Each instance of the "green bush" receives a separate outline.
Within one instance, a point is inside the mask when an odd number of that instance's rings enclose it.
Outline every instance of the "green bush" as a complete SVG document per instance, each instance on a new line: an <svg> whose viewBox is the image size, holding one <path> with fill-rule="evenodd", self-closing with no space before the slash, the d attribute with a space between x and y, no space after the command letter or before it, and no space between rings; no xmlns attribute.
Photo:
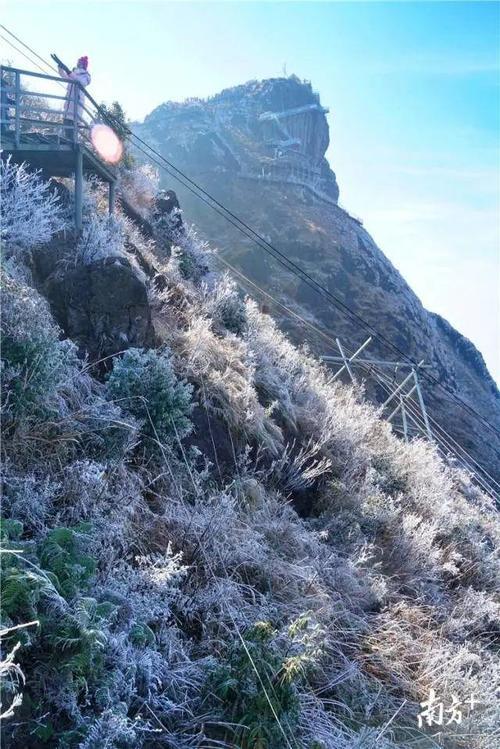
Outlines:
<svg viewBox="0 0 500 749"><path fill-rule="evenodd" d="M90 555L83 553L82 534L90 532L90 527L83 524L76 529L57 527L49 531L43 541L39 544L38 555L43 568L53 574L57 582L56 587L65 598L70 599L86 586L95 571L95 560Z"/></svg>
<svg viewBox="0 0 500 749"><path fill-rule="evenodd" d="M165 442L183 438L191 431L192 425L188 417L192 410L192 386L177 379L168 354L154 351L142 351L138 349L129 349L121 358L115 361L114 367L108 378L107 386L109 394L121 408L140 420L143 425L142 431L148 437Z"/></svg>
<svg viewBox="0 0 500 749"><path fill-rule="evenodd" d="M283 730L290 741L299 721L299 699L294 683L298 675L295 668L290 668L290 660L275 643L276 634L269 622L257 622L242 638L231 645L224 662L215 672L209 684L209 689L222 705L224 720L231 725L231 741L243 749L271 749L285 744Z"/></svg>
<svg viewBox="0 0 500 749"><path fill-rule="evenodd" d="M11 726L17 733L16 740L22 744L23 740L19 733L26 729L44 745L50 741L59 746L75 746L74 741L61 733L51 719L39 721L39 716L53 714L52 700L56 700L62 677L68 694L72 693L75 704L85 708L90 693L95 692L103 678L109 623L117 607L107 601L99 602L85 595L95 570L95 561L84 550L85 539L90 529L83 526L75 528L57 527L48 532L44 539L37 544L22 540L23 528L17 521L2 521L1 534L2 552L0 556L2 579L1 628L6 629L30 622L38 624L27 628L13 629L6 636L7 647L11 649L19 645L18 655L20 667L26 678L22 703L17 709L20 724ZM8 683L2 687L3 697L8 705L10 688ZM34 730L29 729L34 719L39 722ZM58 737L62 743L56 744Z"/></svg>
<svg viewBox="0 0 500 749"><path fill-rule="evenodd" d="M46 303L26 286L3 273L2 280L2 308L1 323L2 345L1 355L2 361L2 406L3 416L7 423L25 416L43 417L56 412L55 396L71 370L78 363L75 346L68 341L59 341L60 331L53 321Z"/></svg>

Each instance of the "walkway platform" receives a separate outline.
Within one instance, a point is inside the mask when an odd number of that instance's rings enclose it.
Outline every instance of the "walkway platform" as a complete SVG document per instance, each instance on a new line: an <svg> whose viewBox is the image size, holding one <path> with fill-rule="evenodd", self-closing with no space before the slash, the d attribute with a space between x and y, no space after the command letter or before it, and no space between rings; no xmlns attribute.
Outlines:
<svg viewBox="0 0 500 749"><path fill-rule="evenodd" d="M1 158L8 158L17 163L28 162L33 168L42 170L45 175L53 177L75 177L75 227L78 232L82 226L83 175L94 175L109 186L109 212L113 212L115 195L116 169L100 157L93 145L91 137L93 127L103 122L98 105L79 84L71 82L69 96L74 98L73 110L74 116L70 121L63 122L62 106L67 100L66 84L61 78L1 65L0 93L1 97ZM51 108L50 104L54 99L57 107Z"/></svg>

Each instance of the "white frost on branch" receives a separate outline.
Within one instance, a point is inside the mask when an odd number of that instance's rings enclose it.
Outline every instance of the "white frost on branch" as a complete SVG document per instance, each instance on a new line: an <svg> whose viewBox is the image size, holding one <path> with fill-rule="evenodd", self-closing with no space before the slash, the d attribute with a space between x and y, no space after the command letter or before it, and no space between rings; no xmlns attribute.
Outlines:
<svg viewBox="0 0 500 749"><path fill-rule="evenodd" d="M124 256L123 249L124 239L122 221L112 216L102 216L96 213L85 223L76 250L75 261L87 265L93 262L107 258Z"/></svg>
<svg viewBox="0 0 500 749"><path fill-rule="evenodd" d="M30 249L47 242L58 232L66 228L66 223L59 199L48 183L42 180L39 172L29 172L25 163L15 165L10 158L0 163L0 174L2 213L1 236L3 243L24 249Z"/></svg>

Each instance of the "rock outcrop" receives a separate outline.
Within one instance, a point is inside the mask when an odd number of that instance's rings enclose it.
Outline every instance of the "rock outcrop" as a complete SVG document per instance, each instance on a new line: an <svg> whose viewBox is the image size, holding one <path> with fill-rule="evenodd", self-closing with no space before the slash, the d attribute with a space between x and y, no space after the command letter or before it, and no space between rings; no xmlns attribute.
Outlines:
<svg viewBox="0 0 500 749"><path fill-rule="evenodd" d="M91 362L100 362L113 354L131 347L147 348L154 345L155 337L145 277L126 257L110 257L87 264L63 265L60 260L67 252L68 248L64 242L55 242L36 253L34 273L37 285L49 302L54 317L66 335L77 344L82 354L87 356ZM98 369L106 370L106 360Z"/></svg>
<svg viewBox="0 0 500 749"><path fill-rule="evenodd" d="M302 268L412 359L426 361L428 374L453 394L449 395L429 379L423 378L424 396L434 419L440 424L447 441L455 440L495 477L500 477L500 394L477 349L440 317L427 311L394 266L388 260L358 220L337 205L338 190L335 176L324 156L329 140L326 112L309 84L292 77L250 83L224 91L206 101L192 100L183 104L165 103L134 128L145 139ZM340 336L353 350L369 335L358 322L279 264L183 187L176 186L185 215L194 221L202 235L250 279L333 337ZM297 342L307 341L317 354L334 353L320 336L316 337L276 307L272 310ZM373 341L369 354L392 360L400 357L381 341ZM378 385L368 385L371 395L381 401L386 397ZM452 395L460 397L479 417L459 406ZM171 177L163 175L164 187L171 187ZM485 418L498 431L497 435L481 418ZM248 283L248 289L254 296L257 290Z"/></svg>
<svg viewBox="0 0 500 749"><path fill-rule="evenodd" d="M228 89L205 101L194 99L182 105L169 102L156 108L135 130L147 134L149 142L153 143L176 164L195 174L211 172L237 174L240 178L255 181L284 182L299 185L333 203L337 201L339 193L335 177L325 157L329 142L329 132L325 109L309 83L305 84L293 77L252 82L232 89Z"/></svg>

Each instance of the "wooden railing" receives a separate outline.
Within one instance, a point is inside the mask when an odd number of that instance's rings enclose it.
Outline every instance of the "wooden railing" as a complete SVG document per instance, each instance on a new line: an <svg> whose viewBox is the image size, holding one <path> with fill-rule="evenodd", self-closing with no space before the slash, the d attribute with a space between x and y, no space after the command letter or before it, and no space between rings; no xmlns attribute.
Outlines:
<svg viewBox="0 0 500 749"><path fill-rule="evenodd" d="M16 148L35 134L50 143L64 145L80 143L91 147L91 131L94 124L104 121L99 106L78 82L65 80L59 77L6 66L0 66L0 95L1 99L0 118L2 141L14 141Z"/></svg>

